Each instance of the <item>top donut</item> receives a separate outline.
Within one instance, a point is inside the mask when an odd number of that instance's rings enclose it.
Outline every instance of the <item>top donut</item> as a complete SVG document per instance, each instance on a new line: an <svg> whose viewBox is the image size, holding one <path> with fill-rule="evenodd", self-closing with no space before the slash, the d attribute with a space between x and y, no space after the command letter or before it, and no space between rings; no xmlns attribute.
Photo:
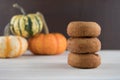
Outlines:
<svg viewBox="0 0 120 80"><path fill-rule="evenodd" d="M67 29L67 34L72 37L98 37L100 35L101 31L100 25L95 22L91 22L79 21L73 21L69 23Z"/></svg>

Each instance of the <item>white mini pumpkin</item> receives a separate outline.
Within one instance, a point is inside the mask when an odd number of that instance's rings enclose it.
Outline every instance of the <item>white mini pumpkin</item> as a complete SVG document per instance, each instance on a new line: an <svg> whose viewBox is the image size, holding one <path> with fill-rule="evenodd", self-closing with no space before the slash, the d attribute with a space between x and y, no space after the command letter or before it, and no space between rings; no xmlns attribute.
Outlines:
<svg viewBox="0 0 120 80"><path fill-rule="evenodd" d="M20 56L27 50L28 46L27 40L22 37L18 36L1 36L0 39L0 58L5 58L16 57Z"/></svg>

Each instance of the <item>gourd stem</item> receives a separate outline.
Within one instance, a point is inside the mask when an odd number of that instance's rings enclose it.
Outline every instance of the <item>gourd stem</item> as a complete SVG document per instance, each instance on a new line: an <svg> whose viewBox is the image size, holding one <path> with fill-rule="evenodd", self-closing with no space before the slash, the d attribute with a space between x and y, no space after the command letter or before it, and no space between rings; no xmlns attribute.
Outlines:
<svg viewBox="0 0 120 80"><path fill-rule="evenodd" d="M4 32L4 36L9 36L10 33L10 29L9 28L10 24L8 23L5 27Z"/></svg>
<svg viewBox="0 0 120 80"><path fill-rule="evenodd" d="M37 12L36 15L37 13L40 17L43 23L43 27L46 34L50 33L49 32L49 30L47 24L43 15L41 12Z"/></svg>
<svg viewBox="0 0 120 80"><path fill-rule="evenodd" d="M24 16L25 15L26 15L25 11L21 6L16 3L12 5L14 6L12 7L20 9L20 10Z"/></svg>

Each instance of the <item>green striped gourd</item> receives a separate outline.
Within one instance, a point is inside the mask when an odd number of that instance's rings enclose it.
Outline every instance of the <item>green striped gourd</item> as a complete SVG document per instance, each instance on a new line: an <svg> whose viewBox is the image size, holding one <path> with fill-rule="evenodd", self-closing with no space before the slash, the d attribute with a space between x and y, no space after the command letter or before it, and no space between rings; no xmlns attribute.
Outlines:
<svg viewBox="0 0 120 80"><path fill-rule="evenodd" d="M27 14L26 16L26 14L22 7L17 4L14 4L13 7L18 8L20 9L23 14L24 15L16 15L11 18L9 25L10 32L11 32L16 35L25 37L29 37L34 35L42 31L43 25L43 23L40 16L37 14Z"/></svg>
<svg viewBox="0 0 120 80"><path fill-rule="evenodd" d="M39 32L41 32L43 25L43 24L39 16L40 15L34 14L29 14L27 15L19 15L13 16L10 22L10 29L13 34L18 35L25 37L28 37L34 35Z"/></svg>

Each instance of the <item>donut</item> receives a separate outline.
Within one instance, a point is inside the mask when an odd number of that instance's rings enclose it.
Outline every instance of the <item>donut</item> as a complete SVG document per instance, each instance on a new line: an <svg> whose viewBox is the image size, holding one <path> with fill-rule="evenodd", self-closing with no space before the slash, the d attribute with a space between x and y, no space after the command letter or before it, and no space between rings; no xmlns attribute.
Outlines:
<svg viewBox="0 0 120 80"><path fill-rule="evenodd" d="M88 53L84 54L70 53L68 55L68 64L73 67L87 69L94 68L98 67L101 63L101 60L99 55L95 53L88 54L90 53L86 54Z"/></svg>
<svg viewBox="0 0 120 80"><path fill-rule="evenodd" d="M67 42L67 48L70 52L79 53L87 53L96 52L100 50L101 48L101 43L99 39L97 38L69 38Z"/></svg>
<svg viewBox="0 0 120 80"><path fill-rule="evenodd" d="M99 26L96 22L92 22L78 21L73 21L69 23L67 27L67 34L71 37L98 37L100 35L101 31L100 24Z"/></svg>

